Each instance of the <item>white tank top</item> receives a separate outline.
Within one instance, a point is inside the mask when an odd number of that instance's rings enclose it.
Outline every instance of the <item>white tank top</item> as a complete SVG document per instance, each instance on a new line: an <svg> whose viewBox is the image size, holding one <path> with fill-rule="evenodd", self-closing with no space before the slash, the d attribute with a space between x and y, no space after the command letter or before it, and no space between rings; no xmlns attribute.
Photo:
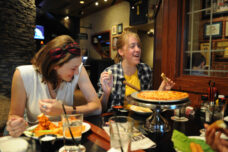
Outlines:
<svg viewBox="0 0 228 152"><path fill-rule="evenodd" d="M33 124L37 122L37 116L42 113L41 112L39 106L39 100L44 99L50 99L51 97L48 88L47 84L43 83L42 82L42 78L41 74L36 71L32 65L25 65L23 66L16 67L20 72L22 78L26 93L27 99L25 114L25 117L29 124ZM75 88L83 65L81 64L79 67L79 73L78 75L74 75L74 79L70 82L62 82L58 90L57 94L56 99L61 101L62 102L66 105L73 105L73 97ZM54 117L49 116L50 121L58 121L62 118L60 116Z"/></svg>

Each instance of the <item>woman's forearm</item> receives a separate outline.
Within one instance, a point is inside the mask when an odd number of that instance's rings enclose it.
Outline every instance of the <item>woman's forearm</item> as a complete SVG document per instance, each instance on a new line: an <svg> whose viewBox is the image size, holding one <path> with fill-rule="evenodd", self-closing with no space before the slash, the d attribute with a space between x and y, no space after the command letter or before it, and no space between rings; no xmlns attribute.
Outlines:
<svg viewBox="0 0 228 152"><path fill-rule="evenodd" d="M100 99L102 106L102 111L105 111L107 108L108 103L109 99L110 93L103 93L103 94L100 98Z"/></svg>

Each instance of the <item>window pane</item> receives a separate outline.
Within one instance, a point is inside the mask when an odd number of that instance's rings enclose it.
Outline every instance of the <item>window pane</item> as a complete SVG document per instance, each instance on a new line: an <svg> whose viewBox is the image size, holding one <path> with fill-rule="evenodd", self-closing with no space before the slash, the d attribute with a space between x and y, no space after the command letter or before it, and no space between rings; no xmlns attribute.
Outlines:
<svg viewBox="0 0 228 152"><path fill-rule="evenodd" d="M189 0L187 6L189 7L186 14L186 42L184 54L184 66L183 73L187 75L208 76L224 77L228 77L228 1L222 0ZM227 25L227 30L225 29Z"/></svg>

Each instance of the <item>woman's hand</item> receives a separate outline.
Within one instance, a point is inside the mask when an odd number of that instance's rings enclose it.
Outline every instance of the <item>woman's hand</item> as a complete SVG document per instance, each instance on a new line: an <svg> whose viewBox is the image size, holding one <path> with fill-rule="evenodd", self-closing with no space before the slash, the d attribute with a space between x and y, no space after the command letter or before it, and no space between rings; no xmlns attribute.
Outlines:
<svg viewBox="0 0 228 152"><path fill-rule="evenodd" d="M166 80L163 80L158 90L163 91L170 90L175 84L171 79L167 78L167 82Z"/></svg>
<svg viewBox="0 0 228 152"><path fill-rule="evenodd" d="M104 93L109 94L110 94L113 84L113 78L112 74L111 74L108 72L104 71L103 73L102 71L100 78L100 82L102 86L102 88L104 92Z"/></svg>
<svg viewBox="0 0 228 152"><path fill-rule="evenodd" d="M40 109L41 112L47 115L55 116L59 115L63 113L62 104L63 103L61 103L55 99L44 99L39 101Z"/></svg>
<svg viewBox="0 0 228 152"><path fill-rule="evenodd" d="M6 129L9 131L9 135L11 135L13 137L17 137L21 135L26 129L26 128L28 125L28 123L24 120L25 119L21 117L16 115L10 115L8 121L7 120L7 125Z"/></svg>
<svg viewBox="0 0 228 152"><path fill-rule="evenodd" d="M209 129L208 126L210 125L206 124L205 123L206 134L205 132L206 143L211 146L211 148L215 150L216 151L220 152L224 152L228 151L228 141L225 140L221 138L221 132L225 133L226 135L228 132L228 130L227 129L223 130L225 129L217 129L213 128Z"/></svg>

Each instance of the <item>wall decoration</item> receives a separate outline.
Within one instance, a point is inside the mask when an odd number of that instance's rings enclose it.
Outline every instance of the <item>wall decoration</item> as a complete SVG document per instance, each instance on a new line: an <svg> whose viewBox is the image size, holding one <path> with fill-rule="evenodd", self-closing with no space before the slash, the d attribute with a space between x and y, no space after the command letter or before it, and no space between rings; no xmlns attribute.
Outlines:
<svg viewBox="0 0 228 152"><path fill-rule="evenodd" d="M228 37L228 21L226 21L225 30L225 36Z"/></svg>
<svg viewBox="0 0 228 152"><path fill-rule="evenodd" d="M228 60L227 56L228 54L228 41L220 41L216 43L216 47L213 49L217 50L221 50L217 52L214 52L212 53L214 57L214 61L219 62L227 62Z"/></svg>
<svg viewBox="0 0 228 152"><path fill-rule="evenodd" d="M209 61L210 57L209 58L210 52L210 44L208 43L200 43L200 47L201 53L205 56L206 60L206 65L209 65Z"/></svg>
<svg viewBox="0 0 228 152"><path fill-rule="evenodd" d="M113 50L117 50L116 45L117 41L119 37L120 36L114 36L112 39L112 48Z"/></svg>
<svg viewBox="0 0 228 152"><path fill-rule="evenodd" d="M112 27L112 35L118 34L117 33L117 26L115 25L113 26Z"/></svg>
<svg viewBox="0 0 228 152"><path fill-rule="evenodd" d="M211 9L214 9L212 10L213 12L213 17L227 16L228 14L228 2L226 1L216 0L210 1L212 0L203 0L202 3L203 9L207 9L206 8L209 10L203 11L202 15L203 13L203 18L210 18ZM210 9L207 8L212 8Z"/></svg>
<svg viewBox="0 0 228 152"><path fill-rule="evenodd" d="M118 34L121 34L123 31L123 24L121 23L122 24L118 24L117 29Z"/></svg>
<svg viewBox="0 0 228 152"><path fill-rule="evenodd" d="M221 38L222 36L222 22L213 22L212 24L208 23L207 22L204 26L204 38L207 39L208 39L211 34L212 38Z"/></svg>

